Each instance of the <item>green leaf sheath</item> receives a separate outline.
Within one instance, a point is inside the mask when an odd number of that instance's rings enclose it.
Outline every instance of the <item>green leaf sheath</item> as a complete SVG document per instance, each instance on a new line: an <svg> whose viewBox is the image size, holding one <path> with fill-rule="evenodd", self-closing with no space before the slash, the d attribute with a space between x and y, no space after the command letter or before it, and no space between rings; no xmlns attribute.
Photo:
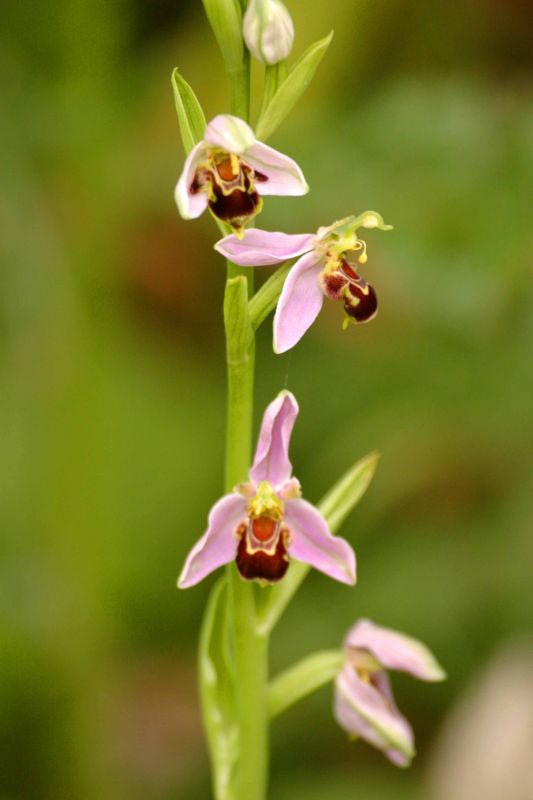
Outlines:
<svg viewBox="0 0 533 800"><path fill-rule="evenodd" d="M380 458L379 453L373 452L356 462L341 478L324 497L320 503L319 509L327 521L331 531L334 532L338 530L345 519L365 493L375 473Z"/></svg>
<svg viewBox="0 0 533 800"><path fill-rule="evenodd" d="M232 788L233 776L239 753L239 742L238 727L234 711L234 703L235 677L229 650L229 636L227 610L227 580L223 578L216 583L211 592L204 616L200 636L199 661L200 691L203 713L203 717L212 769L213 789L216 800L235 800Z"/></svg>
<svg viewBox="0 0 533 800"><path fill-rule="evenodd" d="M287 77L279 87L259 119L256 129L257 138L261 141L266 141L275 131L292 109L310 83L318 66L331 42L333 35L333 30L329 35L309 47L291 69Z"/></svg>
<svg viewBox="0 0 533 800"><path fill-rule="evenodd" d="M251 441L253 414L254 339L248 312L248 282L246 276L238 275L234 277L228 277L224 300L224 317L226 333L226 355L228 375L228 395L226 441L226 491L232 491L236 484L246 480L251 461ZM228 275L232 274L233 269L228 265Z"/></svg>
<svg viewBox="0 0 533 800"><path fill-rule="evenodd" d="M268 681L267 655L268 649L268 637L258 630L254 594L254 586L242 579L234 563L228 566L230 602L237 689L236 694L236 707L239 724L240 747L238 769L235 783L237 800L266 800L269 750L267 693Z"/></svg>
<svg viewBox="0 0 533 800"><path fill-rule="evenodd" d="M192 88L180 74L176 67L173 71L171 80L173 89L181 136L185 151L188 155L193 148L203 137L206 125L205 117L200 104Z"/></svg>
<svg viewBox="0 0 533 800"><path fill-rule="evenodd" d="M345 654L339 650L334 651L321 651L305 658L285 671L271 682L269 689L268 701L269 713L271 719L276 717L298 701L306 697L324 685L334 680L341 669L345 660Z"/></svg>
<svg viewBox="0 0 533 800"><path fill-rule="evenodd" d="M225 62L226 71L230 73L239 70L243 63L244 44L242 36L242 13L240 3L236 0L202 0L205 11L210 25Z"/></svg>
<svg viewBox="0 0 533 800"><path fill-rule="evenodd" d="M348 514L352 511L367 489L371 481L378 463L379 457L378 453L371 453L354 464L323 498L318 507L325 518L332 533L336 532ZM274 627L292 598L309 572L310 568L307 564L293 561L284 579L263 593L261 605L259 612L261 629L265 631L271 631Z"/></svg>

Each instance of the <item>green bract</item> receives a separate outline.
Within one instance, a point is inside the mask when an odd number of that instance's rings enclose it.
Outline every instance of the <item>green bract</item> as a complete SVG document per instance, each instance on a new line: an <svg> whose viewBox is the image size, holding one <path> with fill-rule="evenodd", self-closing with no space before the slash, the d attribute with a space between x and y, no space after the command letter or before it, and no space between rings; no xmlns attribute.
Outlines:
<svg viewBox="0 0 533 800"><path fill-rule="evenodd" d="M316 652L297 663L278 676L270 683L268 700L270 717L273 718L284 712L288 708L327 683L335 679L344 664L346 654L341 650Z"/></svg>
<svg viewBox="0 0 533 800"><path fill-rule="evenodd" d="M206 126L206 122L204 114L200 104L192 88L179 73L178 68L174 68L171 80L173 89L181 136L185 151L187 155L202 138Z"/></svg>
<svg viewBox="0 0 533 800"><path fill-rule="evenodd" d="M243 61L244 47L242 35L242 12L238 0L202 0L210 24L222 54L228 74L234 73L241 70Z"/></svg>
<svg viewBox="0 0 533 800"><path fill-rule="evenodd" d="M359 501L366 491L373 477L379 461L379 453L375 452L369 454L354 464L332 488L323 499L320 505L320 509L333 532L338 529L344 520Z"/></svg>
<svg viewBox="0 0 533 800"><path fill-rule="evenodd" d="M294 65L286 78L279 87L265 110L262 114L256 129L257 138L265 142L278 127L292 109L309 84L333 37L333 30L327 36L310 46Z"/></svg>

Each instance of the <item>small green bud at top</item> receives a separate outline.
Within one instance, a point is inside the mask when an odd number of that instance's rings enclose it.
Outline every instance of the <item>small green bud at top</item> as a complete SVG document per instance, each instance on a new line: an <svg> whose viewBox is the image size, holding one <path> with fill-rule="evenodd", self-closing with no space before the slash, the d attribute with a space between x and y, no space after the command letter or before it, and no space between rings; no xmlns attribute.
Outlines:
<svg viewBox="0 0 533 800"><path fill-rule="evenodd" d="M243 22L243 36L249 50L258 61L270 65L275 64L287 58L292 48L294 39L294 26L288 10L280 0L250 0Z"/></svg>

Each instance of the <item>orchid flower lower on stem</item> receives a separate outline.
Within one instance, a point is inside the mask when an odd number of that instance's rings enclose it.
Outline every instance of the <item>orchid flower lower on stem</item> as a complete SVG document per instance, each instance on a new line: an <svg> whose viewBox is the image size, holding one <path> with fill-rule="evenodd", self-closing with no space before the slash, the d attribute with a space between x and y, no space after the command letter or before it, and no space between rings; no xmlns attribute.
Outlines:
<svg viewBox="0 0 533 800"><path fill-rule="evenodd" d="M445 674L429 650L420 642L395 631L378 626L368 620L361 620L349 630L344 643L345 663L336 680L335 715L339 724L353 736L362 738L383 751L392 762L399 766L408 766L414 754L414 741L411 726L396 707L386 670L391 669L408 673L423 681L439 681L445 679Z"/></svg>
<svg viewBox="0 0 533 800"><path fill-rule="evenodd" d="M282 579L289 566L289 557L310 564L330 577L343 583L353 585L356 579L354 551L344 539L332 535L325 520L317 509L301 497L300 484L292 475L292 466L288 456L290 436L299 408L291 392L283 391L267 408L264 415L253 465L249 474L250 480L219 500L210 512L208 529L189 554L178 582L179 588L188 588L222 565L235 559L241 577L271 583Z"/></svg>
<svg viewBox="0 0 533 800"><path fill-rule="evenodd" d="M362 323L372 320L377 312L377 298L373 287L360 277L355 266L347 260L351 253L359 253L357 260L361 265L367 262L366 243L357 236L358 228L389 230L393 227L385 224L381 216L373 211L367 211L357 217L348 217L329 226L320 228L316 234L299 234L293 235L256 229L246 231L240 239L231 234L216 243L215 250L242 267L279 264L289 259L298 257L284 284L274 318L274 349L276 353L284 353L295 345L315 320L322 307L324 296L343 301L346 322Z"/></svg>
<svg viewBox="0 0 533 800"><path fill-rule="evenodd" d="M186 219L198 218L208 207L216 218L230 225L237 235L241 235L245 224L260 212L262 207L261 195L287 195L296 196L305 194L309 188L301 170L295 161L272 148L256 140L253 131L245 121L235 116L223 114L214 118L206 127L203 140L196 145L186 159L183 171L176 186L175 197L181 215Z"/></svg>

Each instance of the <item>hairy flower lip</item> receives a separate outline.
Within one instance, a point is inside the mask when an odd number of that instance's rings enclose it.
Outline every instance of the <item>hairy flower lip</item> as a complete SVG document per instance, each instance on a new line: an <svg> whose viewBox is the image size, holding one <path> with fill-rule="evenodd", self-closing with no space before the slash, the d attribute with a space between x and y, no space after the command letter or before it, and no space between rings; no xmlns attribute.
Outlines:
<svg viewBox="0 0 533 800"><path fill-rule="evenodd" d="M248 531L250 541L257 542L257 546L265 549L277 540L281 530L281 521L264 515L260 517L249 518Z"/></svg>
<svg viewBox="0 0 533 800"><path fill-rule="evenodd" d="M246 223L261 211L260 195L296 196L305 194L309 189L299 165L287 156L258 141L249 125L239 118L231 115L218 115L206 127L203 140L196 145L186 159L183 170L175 189L175 199L180 213L184 219L198 218L208 206L218 218L230 224L236 233L240 233ZM230 201L236 191L260 198L248 204L243 214L234 214ZM212 194L217 196L218 204L213 208ZM224 165L220 175L220 164ZM231 168L231 179L227 178Z"/></svg>
<svg viewBox="0 0 533 800"><path fill-rule="evenodd" d="M207 530L188 555L178 582L180 589L194 585L223 564L236 560L241 575L246 579L268 582L279 580L286 572L291 558L308 563L335 580L350 585L356 581L355 553L344 539L332 535L325 520L316 508L301 498L299 482L292 476L292 467L288 454L291 433L298 413L298 404L291 392L283 391L268 406L264 414L253 464L249 476L249 481L236 487L234 492L221 498L211 509ZM262 544L258 535L252 539L254 521L263 517L269 519L276 525L272 537Z"/></svg>

